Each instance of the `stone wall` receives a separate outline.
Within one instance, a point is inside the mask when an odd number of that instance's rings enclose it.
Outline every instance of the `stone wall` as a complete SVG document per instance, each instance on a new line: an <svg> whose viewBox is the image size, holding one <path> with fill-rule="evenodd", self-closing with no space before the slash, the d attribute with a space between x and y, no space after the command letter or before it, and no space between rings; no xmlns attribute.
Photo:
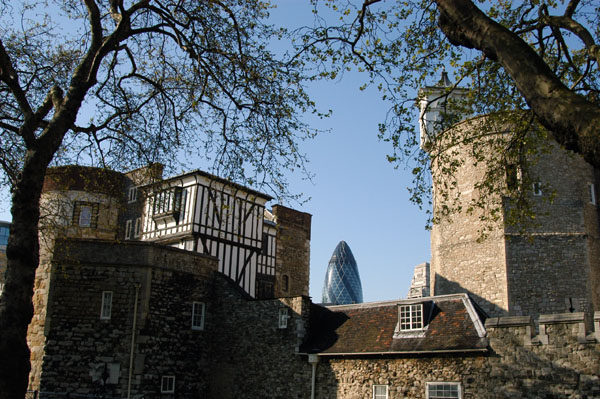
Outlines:
<svg viewBox="0 0 600 399"><path fill-rule="evenodd" d="M503 224L503 214L498 212L496 221L482 222L482 217L501 206L501 198L499 194L485 200L486 209L475 207L468 211L473 202L477 203L481 195L476 185L484 179L485 171L481 162L477 163L469 144L455 143L447 148L443 146L443 140L437 140L435 144L444 147L443 156L450 159L436 159L432 164L434 203L434 211L439 221L433 225L431 236L431 267L430 272L432 296L465 292L470 293L476 301L489 315L508 315L508 295ZM460 124L456 128L441 134L442 138L458 140L462 131L468 132L482 127L478 124L485 122L477 118L470 121ZM443 172L445 163L452 163L458 166L451 177ZM483 233L489 234L485 239L481 240ZM437 147L431 151L438 151Z"/></svg>
<svg viewBox="0 0 600 399"><path fill-rule="evenodd" d="M53 257L40 272L37 284L45 289L46 306L35 306L34 321L30 327L29 341L32 352L32 370L29 389L51 392L103 395L125 397L130 386L132 394L142 391L150 397L158 397L162 375L175 375L177 387L191 397L206 390L206 380L197 378L197 371L206 365L208 354L205 331L191 330L192 301L206 302L206 320L215 319L208 302L214 298L213 283L218 261L214 258L147 243L120 244L95 240L59 240L56 244ZM112 310L110 319L100 319L102 296L105 291L112 291ZM133 365L130 375L130 360Z"/></svg>
<svg viewBox="0 0 600 399"><path fill-rule="evenodd" d="M544 316L540 318L539 335L534 335L535 328L528 317L509 317L488 319L486 326L489 342L489 351L485 353L424 354L420 355L377 356L321 357L317 367L318 372L316 398L321 399L343 398L348 399L372 397L373 385L388 385L390 398L424 398L427 382L458 382L465 398L600 398L600 313L596 312L595 332L585 331L584 313Z"/></svg>
<svg viewBox="0 0 600 399"><path fill-rule="evenodd" d="M273 211L277 225L275 297L309 295L310 252L311 226L311 215L307 213L301 212L279 205L273 205ZM287 291L283 289L283 276L287 276L288 280L288 287Z"/></svg>
<svg viewBox="0 0 600 399"><path fill-rule="evenodd" d="M594 169L577 155L568 153L556 144L550 144L521 175L526 174L542 185L542 195L534 195L532 187L521 187L532 205L535 217L531 226L509 226L505 224L506 213L514 198L501 195L506 185L506 172L501 160L494 174L498 191L490 197L482 198L478 185L482 182L486 162L477 157L490 157L497 161L499 154L487 154L484 146L476 155L470 144L454 143L443 150L458 166L452 178L442 175L436 169L436 161L432 162L434 181L434 210L438 216L444 214L446 205L453 207L452 198L458 198L460 208L457 213L439 219L439 223L433 226L431 237L432 256L431 263L431 284L434 295L468 292L484 310L492 316L525 315L536 316L543 313L565 312L570 310L592 312L600 308L600 250L598 205L590 203L589 184L598 185ZM448 131L459 134L489 128L485 123L486 118L473 118ZM511 137L507 131L488 135L487 141L497 144ZM496 220L487 224L482 219L484 211L470 205L480 200L488 212L487 216L494 216ZM483 240L481 234L488 227L493 228ZM498 213L492 213L495 206Z"/></svg>
<svg viewBox="0 0 600 399"><path fill-rule="evenodd" d="M212 337L212 363L209 371L210 391L208 397L215 398L310 398L311 368L305 357L298 355L297 350L306 333L310 300L306 297L292 297L264 300L251 300L240 290L231 290L233 283L221 276L217 281L217 290L220 294L215 310L220 316L215 325ZM288 308L287 328L279 328L279 313L282 308Z"/></svg>
<svg viewBox="0 0 600 399"><path fill-rule="evenodd" d="M311 368L304 357L298 354L298 348L306 333L310 304L309 297L301 296L267 300L253 300L231 280L217 272L217 259L150 243L136 242L118 243L95 240L62 239L57 241L53 255L40 271L40 287L44 287L46 306L36 305L36 318L29 331L33 367L29 389L50 392L118 397L142 395L146 398L275 397L306 398L310 396ZM192 302L202 302L206 306L203 329L191 329ZM102 293L112 291L112 310L110 320L101 320ZM175 376L175 392L171 394L160 393L162 376ZM287 311L286 326L282 328L279 323L281 308Z"/></svg>

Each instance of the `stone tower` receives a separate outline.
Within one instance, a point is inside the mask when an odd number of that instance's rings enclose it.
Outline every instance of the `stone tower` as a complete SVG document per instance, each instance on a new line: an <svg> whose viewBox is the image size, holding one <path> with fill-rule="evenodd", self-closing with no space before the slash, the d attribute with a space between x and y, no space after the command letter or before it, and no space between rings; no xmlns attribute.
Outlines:
<svg viewBox="0 0 600 399"><path fill-rule="evenodd" d="M309 290L310 264L311 214L291 209L281 205L273 205L273 212L277 228L276 241L276 279L274 293L275 297L285 297L303 295L308 296Z"/></svg>
<svg viewBox="0 0 600 399"><path fill-rule="evenodd" d="M482 241L480 233L484 227L479 210L463 210L446 218L442 218L433 227L431 235L431 288L433 296L467 291L490 316L508 315L512 316L583 311L588 314L600 308L600 260L599 215L597 201L597 171L578 156L567 152L554 143L527 172L538 181L523 189L533 204L537 223L523 235L518 228L510 227L505 223L507 207L511 204L511 198L499 193L486 201L498 201L501 210L488 237ZM448 134L467 134L477 129L481 131L487 129L486 116L473 117L457 123L445 130L437 129L432 121L441 119L437 111L426 109L429 100L440 97L440 91L427 88L421 92L421 137L429 140L421 145L432 155L434 212L441 211L444 205L443 190L451 198L458 195L462 204L468 204L480 195L477 185L483 178L485 168L481 161L477 162L469 144L455 142L451 145L440 145ZM446 182L436 178L436 151L443 151L459 164L454 174L457 184L438 187ZM506 165L506 171L501 176L499 185L506 187L512 178L519 178L512 165ZM511 136L511 131L504 126L495 132L485 131L489 140ZM551 191L554 200L548 200Z"/></svg>

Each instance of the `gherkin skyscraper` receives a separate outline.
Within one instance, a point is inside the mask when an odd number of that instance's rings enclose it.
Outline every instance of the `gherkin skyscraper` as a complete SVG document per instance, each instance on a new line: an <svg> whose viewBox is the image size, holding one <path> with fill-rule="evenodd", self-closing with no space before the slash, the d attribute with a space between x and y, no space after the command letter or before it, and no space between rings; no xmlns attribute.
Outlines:
<svg viewBox="0 0 600 399"><path fill-rule="evenodd" d="M330 259L325 278L322 301L325 304L341 305L346 304L359 303L363 303L362 287L357 264L348 244L342 240L335 249Z"/></svg>

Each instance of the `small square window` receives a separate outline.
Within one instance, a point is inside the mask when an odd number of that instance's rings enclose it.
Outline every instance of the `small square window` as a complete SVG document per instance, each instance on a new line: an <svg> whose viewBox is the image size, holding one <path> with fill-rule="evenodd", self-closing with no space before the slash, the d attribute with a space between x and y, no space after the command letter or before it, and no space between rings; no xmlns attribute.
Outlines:
<svg viewBox="0 0 600 399"><path fill-rule="evenodd" d="M101 312L100 319L104 320L108 320L111 319L112 307L112 299L113 295L112 291L105 291L102 293L102 297Z"/></svg>
<svg viewBox="0 0 600 399"><path fill-rule="evenodd" d="M287 328L289 315L288 308L280 308L279 311L278 327L279 329L283 329Z"/></svg>
<svg viewBox="0 0 600 399"><path fill-rule="evenodd" d="M426 399L462 399L462 392L460 383L456 382L426 382Z"/></svg>
<svg viewBox="0 0 600 399"><path fill-rule="evenodd" d="M542 196L543 194L542 187L540 182L536 182L532 184L533 195L536 196Z"/></svg>
<svg viewBox="0 0 600 399"><path fill-rule="evenodd" d="M596 205L596 201L595 186L593 183L588 183L588 195L589 203L593 205Z"/></svg>
<svg viewBox="0 0 600 399"><path fill-rule="evenodd" d="M399 329L402 331L419 330L423 329L424 325L423 320L423 304L413 304L411 305L399 305Z"/></svg>
<svg viewBox="0 0 600 399"><path fill-rule="evenodd" d="M386 385L373 385L373 399L388 399L388 386Z"/></svg>
<svg viewBox="0 0 600 399"><path fill-rule="evenodd" d="M175 391L175 376L169 375L171 376L162 376L161 383L161 393L174 393Z"/></svg>
<svg viewBox="0 0 600 399"><path fill-rule="evenodd" d="M129 188L128 197L128 203L132 203L136 201L137 201L137 187L134 186Z"/></svg>
<svg viewBox="0 0 600 399"><path fill-rule="evenodd" d="M193 302L192 307L192 313L191 326L192 330L204 330L205 304L202 302Z"/></svg>

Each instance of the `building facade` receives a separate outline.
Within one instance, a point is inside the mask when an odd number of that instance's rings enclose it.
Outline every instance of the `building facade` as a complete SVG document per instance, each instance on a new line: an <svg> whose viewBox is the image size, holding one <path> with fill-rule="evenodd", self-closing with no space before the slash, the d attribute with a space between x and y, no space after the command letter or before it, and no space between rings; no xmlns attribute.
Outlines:
<svg viewBox="0 0 600 399"><path fill-rule="evenodd" d="M440 88L426 88L422 93L421 112L425 117L421 121L423 146L432 156L433 197L434 213L438 219L431 231L431 269L430 284L433 295L467 292L490 316L538 316L543 313L584 312L591 316L594 310L600 308L600 269L599 210L597 200L597 171L576 154L569 153L554 143L528 163L527 170L523 170L517 161L507 159L495 169L494 180L498 190L481 201L487 161L502 159L502 155L492 151L509 143L513 133L507 122L496 122L489 116L470 117L460 116L461 122L449 126L438 123L443 120L442 103L458 102L465 91L446 93ZM532 185L522 187L519 195L526 196L532 207L533 223L525 228L508 223L508 214L517 199L510 187L525 174L531 179ZM450 182L437 162L456 165ZM477 150L473 148L472 135L480 133L482 144ZM455 211L448 211L448 204L455 200Z"/></svg>
<svg viewBox="0 0 600 399"><path fill-rule="evenodd" d="M348 244L342 240L336 247L330 259L326 272L322 298L322 303L326 304L339 305L355 303L363 303L362 287L357 263Z"/></svg>
<svg viewBox="0 0 600 399"><path fill-rule="evenodd" d="M426 297L430 296L430 265L427 261L416 266L415 267L408 294L407 293L407 298L417 298Z"/></svg>
<svg viewBox="0 0 600 399"><path fill-rule="evenodd" d="M313 304L308 296L311 215L278 205L266 210L267 196L239 186L224 187L225 182L198 171L161 181L156 168L125 174L81 167L51 170L44 185L43 204L52 222L44 232L34 294L34 316L27 335L31 351L30 389L41 399L68 396L72 398L138 398L155 399L238 398L427 398L600 398L600 311L550 308L543 301L518 296L523 316L488 313L490 294L468 283L482 271L466 268L452 276L449 271L457 267L432 266L443 254L450 266L460 254L448 246L432 257L431 281L439 285L441 276L469 289L442 295L425 296L426 271L415 277L416 297L402 300L329 306ZM339 243L334 264L357 264L346 243ZM522 247L522 256L540 270L547 262ZM553 282L558 292L575 280L557 276ZM514 283L529 284L529 275L516 275ZM509 284L495 287L501 297ZM494 268L494 263L482 263L481 268ZM235 265L230 261L237 249Z"/></svg>

